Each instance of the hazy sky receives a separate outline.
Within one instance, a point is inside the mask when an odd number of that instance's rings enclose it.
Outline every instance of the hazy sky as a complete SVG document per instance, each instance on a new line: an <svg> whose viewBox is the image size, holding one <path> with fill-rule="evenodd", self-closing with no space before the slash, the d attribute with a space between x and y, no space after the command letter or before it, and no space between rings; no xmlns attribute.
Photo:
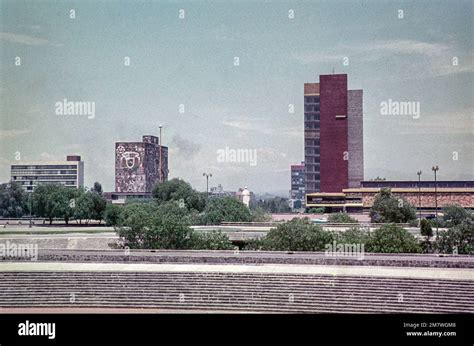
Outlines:
<svg viewBox="0 0 474 346"><path fill-rule="evenodd" d="M289 188L289 165L303 160L303 83L318 81L319 74L348 73L349 89L364 89L364 122L365 178L416 179L418 169L424 171L423 178L432 179L431 165L439 164L439 179L474 179L473 120L474 101L472 1L408 2L352 1L218 1L214 2L114 1L101 2L1 1L0 50L0 183L9 180L10 165L18 151L22 160L64 159L67 154L80 154L85 162L85 185L100 181L106 191L114 190L114 142L140 140L143 134L158 134L158 124L164 124L164 142L170 149L170 176L183 178L199 189L205 189L204 172L212 172L211 186L221 183L227 191L246 186L256 192L286 192ZM55 115L55 103L62 100L95 102L95 117L91 120L85 115ZM420 118L406 115L382 115L380 103L389 100L420 102ZM227 148L257 150L257 164L218 162L217 150ZM15 57L21 57L21 66L15 66ZM125 66L125 57L130 57L130 66ZM235 57L239 58L240 66L234 66ZM289 104L294 104L294 113L289 112ZM184 113L179 112L180 103L184 105ZM183 8L185 19L178 18ZM452 65L455 56L459 65ZM70 18L72 8L76 18ZM344 66L345 56L350 64Z"/></svg>

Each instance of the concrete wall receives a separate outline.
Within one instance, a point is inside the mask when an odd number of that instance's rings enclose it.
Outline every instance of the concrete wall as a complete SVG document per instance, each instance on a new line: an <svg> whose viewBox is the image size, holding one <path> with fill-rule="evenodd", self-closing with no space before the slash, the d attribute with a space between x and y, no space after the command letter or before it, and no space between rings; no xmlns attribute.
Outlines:
<svg viewBox="0 0 474 346"><path fill-rule="evenodd" d="M360 187L360 183L364 178L364 171L363 138L363 90L348 90L348 144L349 158L348 166L349 188L355 188Z"/></svg>

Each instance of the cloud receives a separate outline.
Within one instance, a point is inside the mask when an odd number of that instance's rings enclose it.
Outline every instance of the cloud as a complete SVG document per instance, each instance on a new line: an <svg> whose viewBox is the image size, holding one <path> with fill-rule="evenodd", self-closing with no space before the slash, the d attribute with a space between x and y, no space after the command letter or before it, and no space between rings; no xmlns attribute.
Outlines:
<svg viewBox="0 0 474 346"><path fill-rule="evenodd" d="M40 154L40 158L43 160L55 161L57 160L57 156L53 154L47 152L43 152Z"/></svg>
<svg viewBox="0 0 474 346"><path fill-rule="evenodd" d="M11 129L9 130L0 130L0 139L10 139L32 132L29 130L25 130Z"/></svg>
<svg viewBox="0 0 474 346"><path fill-rule="evenodd" d="M305 64L338 62L342 62L345 57L358 62L371 62L380 61L386 65L388 57L392 59L400 55L407 56L411 56L410 62L406 67L408 74L429 72L429 76L440 76L464 72L474 72L474 64L472 59L470 59L471 52L464 52L465 48L457 48L454 43L432 42L428 42L405 39L398 39L396 40L386 40L367 43L341 44L326 51L310 52L296 52L292 54L293 59ZM453 57L459 57L459 66L453 66L452 61ZM405 61L401 59L401 64Z"/></svg>
<svg viewBox="0 0 474 346"><path fill-rule="evenodd" d="M271 128L267 121L263 122L259 119L253 119L245 118L243 121L242 118L238 120L222 120L221 123L223 125L234 128L244 131L254 131L266 135L273 136L277 135L281 137L281 136L292 137L301 137L303 134L303 130L302 126L298 127L285 127L283 131L281 128Z"/></svg>
<svg viewBox="0 0 474 346"><path fill-rule="evenodd" d="M201 145L197 143L188 140L178 135L174 135L172 139L172 143L174 151L174 153L182 158L189 160L195 157L198 152L200 151L201 147Z"/></svg>
<svg viewBox="0 0 474 346"><path fill-rule="evenodd" d="M0 32L0 40L31 46L35 46L46 45L50 42L48 40L30 36L26 35L12 33L6 32Z"/></svg>

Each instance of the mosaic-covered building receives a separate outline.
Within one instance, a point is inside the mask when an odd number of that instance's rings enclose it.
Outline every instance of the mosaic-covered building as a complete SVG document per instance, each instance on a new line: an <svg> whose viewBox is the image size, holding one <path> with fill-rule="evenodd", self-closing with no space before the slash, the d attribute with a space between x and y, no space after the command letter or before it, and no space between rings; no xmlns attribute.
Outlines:
<svg viewBox="0 0 474 346"><path fill-rule="evenodd" d="M141 142L117 142L115 145L115 192L120 193L143 193L147 194L151 193L153 188L156 183L167 181L168 177L168 147L160 145L158 136L145 135Z"/></svg>

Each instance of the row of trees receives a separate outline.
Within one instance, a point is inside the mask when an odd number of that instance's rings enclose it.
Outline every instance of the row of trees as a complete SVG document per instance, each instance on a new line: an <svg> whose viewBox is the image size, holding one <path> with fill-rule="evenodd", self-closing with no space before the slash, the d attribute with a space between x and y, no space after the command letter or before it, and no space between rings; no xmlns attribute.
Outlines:
<svg viewBox="0 0 474 346"><path fill-rule="evenodd" d="M88 223L91 220L103 220L106 207L106 201L102 194L102 187L97 181L92 188L88 190L81 188L77 189L60 185L41 185L35 188L34 192L27 194L18 183L14 182L0 185L0 212L2 217L18 218L30 214L48 219L51 224L54 218L64 219L67 224L70 219L75 219L80 223L84 222Z"/></svg>
<svg viewBox="0 0 474 346"><path fill-rule="evenodd" d="M32 201L32 210L34 215L47 218L51 224L54 218L60 218L64 219L67 225L72 218L82 224L83 222L87 223L91 220L103 220L106 207L106 201L102 194L102 188L100 184L96 182L93 188L89 190L81 188L77 189L58 185L41 185L37 187L31 195Z"/></svg>

